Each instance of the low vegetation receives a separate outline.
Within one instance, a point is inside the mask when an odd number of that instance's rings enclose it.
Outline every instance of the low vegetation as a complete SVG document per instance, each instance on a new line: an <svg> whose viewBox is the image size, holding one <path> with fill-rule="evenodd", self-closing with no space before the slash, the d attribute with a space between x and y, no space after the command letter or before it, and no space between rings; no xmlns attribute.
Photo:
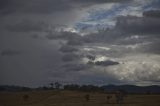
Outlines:
<svg viewBox="0 0 160 106"><path fill-rule="evenodd" d="M57 82L55 83L51 83L46 86L35 88L31 88L15 86L0 86L0 106L160 106L160 91L159 86L155 86L141 87L130 85L124 85L118 86L114 85L100 86L102 87L91 85L82 85L72 84L61 86L63 85Z"/></svg>
<svg viewBox="0 0 160 106"><path fill-rule="evenodd" d="M141 95L135 94L129 94L124 96L122 103L118 104L116 100L116 95L112 93L92 92L73 91L63 90L47 90L45 91L35 91L17 92L0 92L0 106L160 106L160 95L146 94L139 94Z"/></svg>

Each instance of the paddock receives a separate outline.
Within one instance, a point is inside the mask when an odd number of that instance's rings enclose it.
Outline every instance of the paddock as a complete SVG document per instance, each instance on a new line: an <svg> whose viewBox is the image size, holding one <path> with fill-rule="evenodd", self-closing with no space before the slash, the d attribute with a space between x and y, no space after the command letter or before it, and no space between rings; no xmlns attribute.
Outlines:
<svg viewBox="0 0 160 106"><path fill-rule="evenodd" d="M51 91L37 91L19 92L0 92L0 106L160 106L160 95L155 95L149 94L151 95L141 94L131 95L129 94L125 97L123 99L123 103L121 104L117 104L115 94L110 94L94 92L87 92L69 91L58 91L60 92L49 90ZM28 95L28 100L24 100L24 95ZM89 95L89 99L87 102L85 96L88 95ZM108 101L107 96L110 96L108 95L113 96L109 99L109 103Z"/></svg>

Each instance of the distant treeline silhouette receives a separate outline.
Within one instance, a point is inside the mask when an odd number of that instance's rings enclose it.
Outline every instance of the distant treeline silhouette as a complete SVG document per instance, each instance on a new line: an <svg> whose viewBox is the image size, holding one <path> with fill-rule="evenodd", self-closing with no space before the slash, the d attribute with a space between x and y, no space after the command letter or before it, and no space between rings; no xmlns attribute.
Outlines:
<svg viewBox="0 0 160 106"><path fill-rule="evenodd" d="M80 85L82 86L75 84L71 84L69 85L64 85L64 89L67 90L74 90L85 91L89 92L96 91L104 91L105 89L101 87L93 85Z"/></svg>
<svg viewBox="0 0 160 106"><path fill-rule="evenodd" d="M17 91L28 91L33 90L31 88L27 87L18 86L12 85L1 85L0 87L0 91L14 91L12 92Z"/></svg>
<svg viewBox="0 0 160 106"><path fill-rule="evenodd" d="M106 85L102 86L90 85L83 85L73 84L69 84L63 85L58 82L54 82L56 83L50 83L46 86L45 86L34 88L25 87L17 86L11 85L13 86L5 85L1 85L0 87L0 91L25 91L38 90L36 91L41 90L68 90L75 91L92 92L100 92L109 93L113 93L117 91L122 91L126 93L135 93L152 94L160 94L160 86L156 85L150 86L144 86L128 85Z"/></svg>

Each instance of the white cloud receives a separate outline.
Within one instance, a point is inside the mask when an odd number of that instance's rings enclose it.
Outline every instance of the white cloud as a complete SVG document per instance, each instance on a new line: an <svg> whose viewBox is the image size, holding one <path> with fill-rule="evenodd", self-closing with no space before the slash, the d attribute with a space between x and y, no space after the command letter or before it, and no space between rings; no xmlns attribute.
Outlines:
<svg viewBox="0 0 160 106"><path fill-rule="evenodd" d="M105 70L111 74L112 74L119 80L125 82L130 82L134 83L138 81L143 82L149 81L154 83L154 81L159 81L160 79L160 65L159 67L160 61L160 56L158 55L147 55L141 54L137 54L135 55L131 55L127 57L123 58L121 58L118 60L122 62L122 63L113 67L107 67Z"/></svg>

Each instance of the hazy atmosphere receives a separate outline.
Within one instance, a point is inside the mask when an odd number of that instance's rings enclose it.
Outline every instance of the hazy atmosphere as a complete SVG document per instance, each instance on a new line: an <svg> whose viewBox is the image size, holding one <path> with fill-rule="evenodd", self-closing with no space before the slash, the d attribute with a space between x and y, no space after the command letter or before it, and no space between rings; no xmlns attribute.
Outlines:
<svg viewBox="0 0 160 106"><path fill-rule="evenodd" d="M129 84L145 86L146 85L160 85L160 0L0 0L0 85L17 85L33 87L40 86L57 81L63 84L73 83L82 84L93 84L97 85L114 84Z"/></svg>

